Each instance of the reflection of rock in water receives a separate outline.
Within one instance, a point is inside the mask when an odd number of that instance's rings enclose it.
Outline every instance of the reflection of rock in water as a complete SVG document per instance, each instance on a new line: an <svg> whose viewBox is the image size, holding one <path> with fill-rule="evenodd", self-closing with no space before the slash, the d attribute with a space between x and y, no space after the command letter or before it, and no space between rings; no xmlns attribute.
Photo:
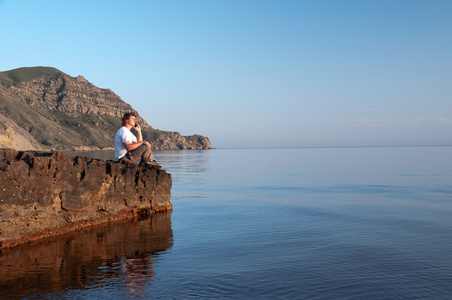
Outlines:
<svg viewBox="0 0 452 300"><path fill-rule="evenodd" d="M129 287L129 292L134 294L139 293L145 283L149 281L153 275L152 267L154 254L168 250L172 246L173 242L170 213L160 213L141 221L124 221L113 224L91 228L75 233L65 235L51 241L38 243L33 245L4 250L0 257L0 286L1 296L7 298L21 297L34 293L41 294L62 292L66 289L76 289L97 284L102 284L102 281L118 278Z"/></svg>

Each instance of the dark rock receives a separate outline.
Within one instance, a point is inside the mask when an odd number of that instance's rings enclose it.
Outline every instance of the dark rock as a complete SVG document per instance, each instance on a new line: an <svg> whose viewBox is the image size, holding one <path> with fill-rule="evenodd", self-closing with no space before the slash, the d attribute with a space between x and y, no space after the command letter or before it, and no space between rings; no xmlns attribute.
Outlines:
<svg viewBox="0 0 452 300"><path fill-rule="evenodd" d="M130 216L138 213L142 214L143 209L153 213L172 209L170 200L172 183L171 176L164 170L156 170L134 165L119 164L113 161L97 160L79 156L70 158L61 152L46 152L20 151L9 149L0 149L0 247L5 248L44 237L56 235L83 227Z"/></svg>

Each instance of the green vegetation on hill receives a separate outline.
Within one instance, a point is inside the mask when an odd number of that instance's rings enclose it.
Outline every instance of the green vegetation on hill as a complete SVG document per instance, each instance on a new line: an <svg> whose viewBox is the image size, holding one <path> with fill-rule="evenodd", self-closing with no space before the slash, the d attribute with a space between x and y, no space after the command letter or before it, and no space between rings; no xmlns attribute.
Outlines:
<svg viewBox="0 0 452 300"><path fill-rule="evenodd" d="M3 72L0 72L0 80L3 80L11 84L16 84L22 82L29 81L43 76L50 75L61 74L62 72L57 69L50 67L25 67Z"/></svg>

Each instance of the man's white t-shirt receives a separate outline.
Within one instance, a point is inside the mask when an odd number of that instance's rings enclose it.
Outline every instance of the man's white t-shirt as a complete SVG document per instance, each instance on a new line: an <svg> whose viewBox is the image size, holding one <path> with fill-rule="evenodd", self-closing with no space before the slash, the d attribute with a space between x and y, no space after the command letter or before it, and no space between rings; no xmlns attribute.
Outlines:
<svg viewBox="0 0 452 300"><path fill-rule="evenodd" d="M124 144L124 142L128 141L129 143L133 143L137 141L137 139L135 135L127 128L123 126L117 132L115 138L115 156L118 160L125 156L127 154L127 150Z"/></svg>

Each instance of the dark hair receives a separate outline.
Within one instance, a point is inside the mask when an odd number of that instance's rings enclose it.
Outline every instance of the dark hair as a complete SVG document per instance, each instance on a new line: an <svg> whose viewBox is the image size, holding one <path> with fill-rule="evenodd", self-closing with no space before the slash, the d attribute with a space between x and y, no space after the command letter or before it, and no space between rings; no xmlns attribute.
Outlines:
<svg viewBox="0 0 452 300"><path fill-rule="evenodd" d="M128 112L130 113L125 113L122 119L122 126L125 126L126 123L131 116L134 116L136 119L137 115L133 112Z"/></svg>

